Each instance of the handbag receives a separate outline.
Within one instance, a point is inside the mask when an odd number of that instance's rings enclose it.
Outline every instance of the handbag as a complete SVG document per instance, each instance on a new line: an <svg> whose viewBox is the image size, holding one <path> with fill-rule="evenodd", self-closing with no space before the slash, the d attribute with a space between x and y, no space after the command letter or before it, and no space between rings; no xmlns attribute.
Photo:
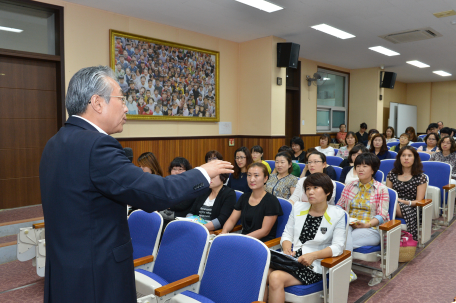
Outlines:
<svg viewBox="0 0 456 303"><path fill-rule="evenodd" d="M271 254L270 263L270 268L274 269L275 270L281 270L293 275L294 275L294 272L305 267L304 265L296 261L294 257L286 255L282 253L274 251L275 250L270 250Z"/></svg>
<svg viewBox="0 0 456 303"><path fill-rule="evenodd" d="M413 236L409 232L403 231L401 233L401 237L399 253L399 262L408 262L412 260L415 254L418 242L418 241L413 240Z"/></svg>

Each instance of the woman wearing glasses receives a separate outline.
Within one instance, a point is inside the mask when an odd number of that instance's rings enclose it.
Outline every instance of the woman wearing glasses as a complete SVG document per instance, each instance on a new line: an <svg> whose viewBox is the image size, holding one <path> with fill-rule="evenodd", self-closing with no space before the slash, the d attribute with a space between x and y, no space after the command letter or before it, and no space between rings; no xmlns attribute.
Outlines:
<svg viewBox="0 0 456 303"><path fill-rule="evenodd" d="M291 156L289 152L284 151L277 154L275 158L275 169L277 172L270 175L268 180L265 186L265 190L269 193L281 198L288 199L293 193L299 178L291 174L292 170L293 170Z"/></svg>
<svg viewBox="0 0 456 303"><path fill-rule="evenodd" d="M310 153L308 158L308 162L301 175L301 178L306 177L316 172L321 172L327 174L332 180L337 181L337 177L336 172L332 166L331 165L327 165L326 160L326 155L320 152L316 151L311 153Z"/></svg>
<svg viewBox="0 0 456 303"><path fill-rule="evenodd" d="M417 150L418 152L422 152L427 153L432 155L434 153L439 151L437 144L439 140L440 139L438 134L434 133L430 133L425 137L424 141L426 144L426 146L420 146Z"/></svg>
<svg viewBox="0 0 456 303"><path fill-rule="evenodd" d="M234 173L230 175L230 177L227 186L235 190L241 191L245 193L247 192L251 192L251 189L249 188L246 176L247 176L247 168L253 161L250 151L244 146L242 146L236 150L234 156L235 160L234 167Z"/></svg>

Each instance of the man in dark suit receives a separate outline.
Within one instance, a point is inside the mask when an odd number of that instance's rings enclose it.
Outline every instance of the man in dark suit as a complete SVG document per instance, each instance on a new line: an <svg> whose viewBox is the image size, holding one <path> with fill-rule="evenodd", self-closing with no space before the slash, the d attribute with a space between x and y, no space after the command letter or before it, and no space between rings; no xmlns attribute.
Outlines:
<svg viewBox="0 0 456 303"><path fill-rule="evenodd" d="M127 106L120 87L114 79L112 69L100 66L82 69L75 74L69 84L66 99L66 107L70 117L56 135L49 140L43 152L40 167L40 183L46 231L46 275L44 302L136 302L134 271L132 254L133 250L127 220L127 204L149 212L166 209L183 200L198 196L208 188L211 178L222 173L230 173L232 166L229 162L214 161L179 175L164 178L144 172L129 161L121 145L110 134L121 132L126 121Z"/></svg>

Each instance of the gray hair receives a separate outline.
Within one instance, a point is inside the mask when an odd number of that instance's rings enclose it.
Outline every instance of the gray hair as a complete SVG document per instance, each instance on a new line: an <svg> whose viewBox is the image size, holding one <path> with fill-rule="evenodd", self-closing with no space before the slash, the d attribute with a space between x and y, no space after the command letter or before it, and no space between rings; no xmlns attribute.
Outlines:
<svg viewBox="0 0 456 303"><path fill-rule="evenodd" d="M90 100L93 95L98 95L103 97L108 104L113 88L107 80L110 78L114 78L114 74L111 68L106 66L96 66L94 67L89 67L79 70L70 80L67 92L65 103L69 116L75 115L79 115L85 112Z"/></svg>

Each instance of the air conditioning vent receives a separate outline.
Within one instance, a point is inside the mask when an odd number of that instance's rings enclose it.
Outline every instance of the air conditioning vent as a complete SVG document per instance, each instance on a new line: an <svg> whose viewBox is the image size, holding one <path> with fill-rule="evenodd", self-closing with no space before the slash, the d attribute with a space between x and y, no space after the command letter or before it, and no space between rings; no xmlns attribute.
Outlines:
<svg viewBox="0 0 456 303"><path fill-rule="evenodd" d="M405 31L403 32L399 32L381 36L380 37L386 40L395 44L406 43L417 41L430 39L435 38L443 36L433 29L429 27L430 28L425 28Z"/></svg>

